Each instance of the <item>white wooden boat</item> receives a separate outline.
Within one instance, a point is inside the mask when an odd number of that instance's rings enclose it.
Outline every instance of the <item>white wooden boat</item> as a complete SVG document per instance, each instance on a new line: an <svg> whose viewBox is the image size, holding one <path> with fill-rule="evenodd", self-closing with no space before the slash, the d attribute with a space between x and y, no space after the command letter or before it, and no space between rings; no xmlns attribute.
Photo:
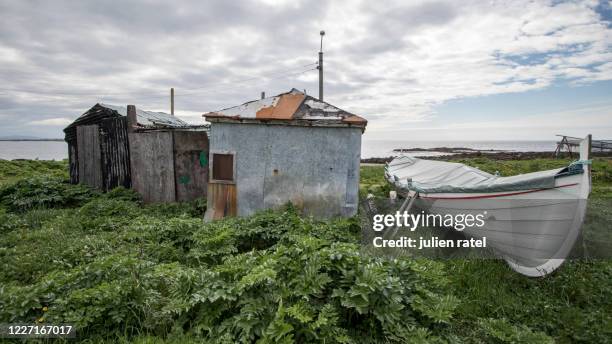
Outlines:
<svg viewBox="0 0 612 344"><path fill-rule="evenodd" d="M500 177L462 164L420 159L408 156L402 156L395 159L386 166L386 178L401 193L408 197L401 210L413 206L430 214L473 215L484 214L485 222L483 227L466 227L463 234L479 239L486 237L487 245L507 261L512 269L527 276L544 276L559 267L568 256L579 236L591 187L590 150L590 135L580 143L580 160L563 168L508 177Z"/></svg>

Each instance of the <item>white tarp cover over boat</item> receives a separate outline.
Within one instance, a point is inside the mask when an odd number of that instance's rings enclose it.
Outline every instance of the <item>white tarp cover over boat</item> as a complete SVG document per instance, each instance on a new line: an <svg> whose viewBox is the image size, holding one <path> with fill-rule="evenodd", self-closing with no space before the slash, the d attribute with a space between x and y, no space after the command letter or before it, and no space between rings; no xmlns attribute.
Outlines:
<svg viewBox="0 0 612 344"><path fill-rule="evenodd" d="M460 216L485 214L484 222L482 227L467 227L462 231L465 235L477 238L488 238L487 245L505 259L514 270L528 276L544 276L559 267L568 256L579 236L586 211L587 201L591 188L591 173L589 157L591 139L590 135L580 143L580 160L562 168L508 177L495 175L458 163L424 160L408 156L398 157L388 164L385 170L386 179L407 197L404 202L431 214L456 215Z"/></svg>
<svg viewBox="0 0 612 344"><path fill-rule="evenodd" d="M398 188L410 190L421 193L479 193L512 191L532 189L545 189L555 187L555 177L561 173L574 173L582 171L580 164L558 169L537 172L507 177L500 177L460 163L447 162L430 160L424 160L408 156L403 156L395 159L387 165L386 174L387 180Z"/></svg>

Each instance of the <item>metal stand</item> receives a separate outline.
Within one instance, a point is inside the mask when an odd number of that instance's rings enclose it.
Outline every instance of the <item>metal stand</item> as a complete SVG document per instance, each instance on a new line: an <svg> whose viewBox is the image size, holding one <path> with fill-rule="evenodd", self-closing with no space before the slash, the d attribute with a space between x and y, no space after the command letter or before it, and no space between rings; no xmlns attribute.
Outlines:
<svg viewBox="0 0 612 344"><path fill-rule="evenodd" d="M398 211L399 213L408 212L413 207L415 200L419 197L419 193L417 191L412 197L408 194L405 200L400 207ZM389 234L389 233L393 232L390 236L392 238L394 237L399 229L399 227L395 225L391 227L385 236L385 238L389 238Z"/></svg>

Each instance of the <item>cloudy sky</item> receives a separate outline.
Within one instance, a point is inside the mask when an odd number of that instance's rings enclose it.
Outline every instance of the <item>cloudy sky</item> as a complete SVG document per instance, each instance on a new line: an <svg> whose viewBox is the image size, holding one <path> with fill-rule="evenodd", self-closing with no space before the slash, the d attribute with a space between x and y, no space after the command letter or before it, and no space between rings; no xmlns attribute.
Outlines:
<svg viewBox="0 0 612 344"><path fill-rule="evenodd" d="M144 109L169 112L169 87L176 88L176 113L191 123L203 123L200 114L257 98L262 90L270 96L296 87L314 95L318 93L316 63L320 30L325 29L325 100L370 120L365 139L472 140L554 139L556 133L580 136L590 132L596 137L612 138L612 1L400 1L396 3L375 1L327 2L290 0L234 1L18 1L0 0L0 136L19 135L62 137L61 129L97 102L121 105L134 104Z"/></svg>

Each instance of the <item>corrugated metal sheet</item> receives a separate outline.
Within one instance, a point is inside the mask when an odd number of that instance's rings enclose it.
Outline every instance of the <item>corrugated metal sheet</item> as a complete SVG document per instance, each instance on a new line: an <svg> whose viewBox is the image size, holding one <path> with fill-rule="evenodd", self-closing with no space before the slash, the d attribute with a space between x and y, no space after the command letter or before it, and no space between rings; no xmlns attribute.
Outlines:
<svg viewBox="0 0 612 344"><path fill-rule="evenodd" d="M209 113L202 115L208 119L221 118L233 119L237 120L242 119L271 120L306 120L322 122L337 122L355 125L361 125L365 126L367 122L365 119L310 96L296 89L290 91L285 93L270 97L245 103L240 105Z"/></svg>
<svg viewBox="0 0 612 344"><path fill-rule="evenodd" d="M331 119L335 120L342 119L349 116L356 116L351 114L328 103L324 102L312 97L308 97L303 103L301 108L297 115L299 118L306 119L320 120Z"/></svg>
<svg viewBox="0 0 612 344"><path fill-rule="evenodd" d="M137 123L142 126L147 127L161 126L166 127L189 127L190 125L177 117L166 113L149 111L144 110L137 108ZM127 106L119 106L101 103L100 106L116 111L119 115L123 116L127 116Z"/></svg>
<svg viewBox="0 0 612 344"><path fill-rule="evenodd" d="M121 186L131 188L131 177L127 127L127 117L118 117L116 118L109 118L102 121L100 125L101 156L103 179L103 190L108 191L116 187Z"/></svg>
<svg viewBox="0 0 612 344"><path fill-rule="evenodd" d="M70 142L76 139L76 126L85 125L97 124L106 118L123 117L127 117L127 106L120 106L98 103L80 116L73 122L64 129L65 137L65 141ZM142 110L137 108L137 121L139 126L149 129L170 128L175 128L199 130L204 131L208 131L208 126L204 125L191 125L172 115L161 112L155 112Z"/></svg>
<svg viewBox="0 0 612 344"><path fill-rule="evenodd" d="M280 98L280 94L279 96L270 97L259 100L247 102L241 105L228 108L222 110L216 111L213 113L222 116L230 117L251 118L256 118L257 112L264 108L277 106L276 105Z"/></svg>
<svg viewBox="0 0 612 344"><path fill-rule="evenodd" d="M294 113L296 112L300 105L304 100L305 96L302 94L285 94L279 97L278 97L274 105L275 106L265 107L256 112L256 119L285 119L289 120L293 118Z"/></svg>
<svg viewBox="0 0 612 344"><path fill-rule="evenodd" d="M91 108L80 116L63 130L65 134L65 141L69 143L74 142L74 145L76 145L76 126L98 124L104 119L107 118L119 117L120 115L116 112L110 109L103 107L98 103Z"/></svg>
<svg viewBox="0 0 612 344"><path fill-rule="evenodd" d="M77 142L76 138L68 142L69 161L69 165L70 183L72 184L76 184L79 182L78 165L78 159Z"/></svg>

